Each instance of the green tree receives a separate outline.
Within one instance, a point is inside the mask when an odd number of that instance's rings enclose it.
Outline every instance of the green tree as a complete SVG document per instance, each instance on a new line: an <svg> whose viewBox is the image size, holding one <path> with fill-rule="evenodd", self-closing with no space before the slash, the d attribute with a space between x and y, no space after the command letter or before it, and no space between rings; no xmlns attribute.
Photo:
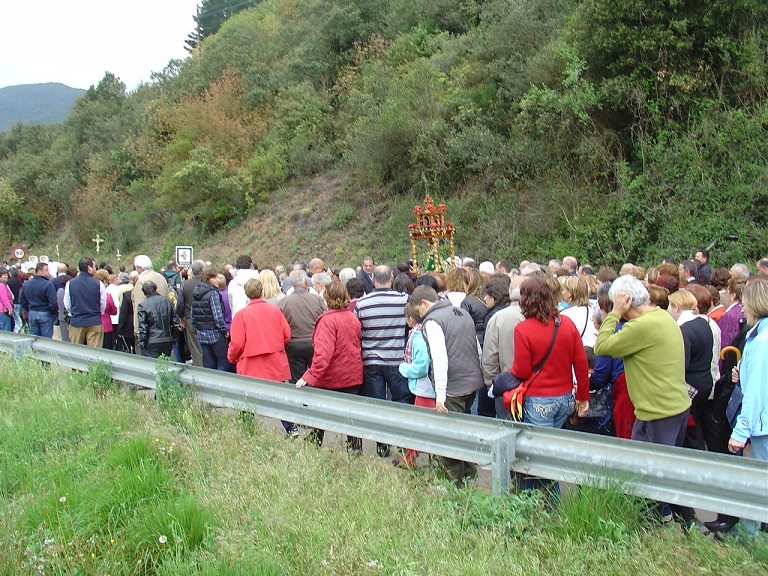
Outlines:
<svg viewBox="0 0 768 576"><path fill-rule="evenodd" d="M191 52L198 48L202 40L216 33L220 29L223 22L235 14L246 9L256 6L260 0L203 0L193 18L196 24L196 28L190 33L185 41L186 49Z"/></svg>

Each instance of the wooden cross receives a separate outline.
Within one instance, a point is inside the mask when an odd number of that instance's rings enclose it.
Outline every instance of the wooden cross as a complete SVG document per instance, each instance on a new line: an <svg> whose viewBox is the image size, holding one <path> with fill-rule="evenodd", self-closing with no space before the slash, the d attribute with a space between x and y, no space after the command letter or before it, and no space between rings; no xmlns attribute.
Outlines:
<svg viewBox="0 0 768 576"><path fill-rule="evenodd" d="M100 244L105 240L101 238L100 237L98 233L97 233L96 237L92 240L96 245L96 253L98 254L100 251Z"/></svg>
<svg viewBox="0 0 768 576"><path fill-rule="evenodd" d="M57 261L60 257L59 248L59 246L57 243L55 249L56 249L56 253Z"/></svg>

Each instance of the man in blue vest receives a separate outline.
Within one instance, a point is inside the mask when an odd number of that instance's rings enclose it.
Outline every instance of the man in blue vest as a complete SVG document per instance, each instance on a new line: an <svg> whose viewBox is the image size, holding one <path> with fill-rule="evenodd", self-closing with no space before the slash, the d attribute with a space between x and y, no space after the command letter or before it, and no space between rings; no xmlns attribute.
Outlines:
<svg viewBox="0 0 768 576"><path fill-rule="evenodd" d="M103 333L101 317L106 307L106 292L103 283L92 277L96 270L94 258L83 257L78 262L79 274L65 285L64 305L71 315L70 330L70 342L84 344L97 348L101 348L103 343Z"/></svg>
<svg viewBox="0 0 768 576"><path fill-rule="evenodd" d="M38 262L35 269L36 273L31 279L22 285L19 297L20 306L28 315L30 334L52 338L54 321L58 314L58 303L55 289L48 277L48 263Z"/></svg>

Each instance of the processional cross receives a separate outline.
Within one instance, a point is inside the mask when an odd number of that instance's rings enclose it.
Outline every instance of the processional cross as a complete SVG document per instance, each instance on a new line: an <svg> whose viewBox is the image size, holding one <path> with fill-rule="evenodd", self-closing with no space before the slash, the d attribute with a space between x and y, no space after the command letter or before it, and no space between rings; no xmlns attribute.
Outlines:
<svg viewBox="0 0 768 576"><path fill-rule="evenodd" d="M103 240L105 239L100 238L99 234L97 233L96 237L91 240L96 244L96 253L98 254L100 251L100 244L105 241Z"/></svg>

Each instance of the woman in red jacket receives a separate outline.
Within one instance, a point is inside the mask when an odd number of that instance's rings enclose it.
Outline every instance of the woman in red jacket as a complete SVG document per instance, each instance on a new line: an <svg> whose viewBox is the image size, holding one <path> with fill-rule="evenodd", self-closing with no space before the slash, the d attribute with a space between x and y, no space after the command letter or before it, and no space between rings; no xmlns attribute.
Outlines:
<svg viewBox="0 0 768 576"><path fill-rule="evenodd" d="M552 343L555 320L559 318L560 324L552 349L538 374L530 384L525 398L523 412L524 422L546 427L561 428L568 416L574 412L573 379L574 373L577 383L575 396L577 413L582 414L588 409L589 391L588 365L580 334L571 320L559 314L551 289L544 278L534 277L524 281L520 288L520 307L525 320L514 329L514 360L511 373L523 380L530 376L534 368L545 356Z"/></svg>
<svg viewBox="0 0 768 576"><path fill-rule="evenodd" d="M329 309L318 317L312 337L314 352L311 366L296 383L297 389L305 385L357 395L363 383L363 371L361 347L361 326L356 316L348 309L349 297L346 287L340 282L331 282L322 293ZM321 445L324 437L324 430L315 429L307 438ZM347 443L350 450L361 451L361 439L348 436Z"/></svg>

